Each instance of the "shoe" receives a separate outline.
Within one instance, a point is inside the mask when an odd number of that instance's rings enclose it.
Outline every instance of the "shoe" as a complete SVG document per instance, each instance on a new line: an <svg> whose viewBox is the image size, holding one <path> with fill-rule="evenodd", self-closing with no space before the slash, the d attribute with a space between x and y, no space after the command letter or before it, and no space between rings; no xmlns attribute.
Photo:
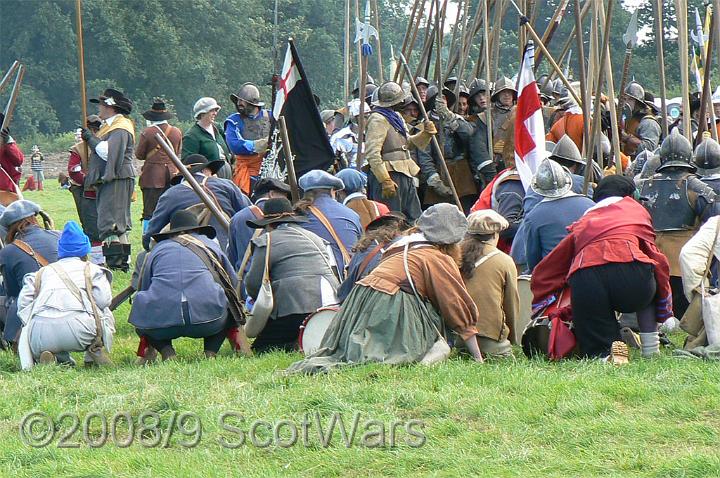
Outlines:
<svg viewBox="0 0 720 478"><path fill-rule="evenodd" d="M176 359L177 357L176 352L172 346L165 346L160 352L163 361L171 361Z"/></svg>
<svg viewBox="0 0 720 478"><path fill-rule="evenodd" d="M148 365L155 362L157 359L158 354L157 350L152 347L148 346L145 352L145 357L138 357L135 363L139 366L143 366Z"/></svg>
<svg viewBox="0 0 720 478"><path fill-rule="evenodd" d="M204 350L205 357L208 359L214 359L217 357L217 353L215 352L206 350L205 352Z"/></svg>
<svg viewBox="0 0 720 478"><path fill-rule="evenodd" d="M620 329L620 334L623 342L628 346L635 349L640 349L641 345L640 336L636 333L629 327L624 327Z"/></svg>
<svg viewBox="0 0 720 478"><path fill-rule="evenodd" d="M629 353L628 346L624 342L620 341L613 341L611 348L611 353L608 359L609 362L615 365L623 365L629 363Z"/></svg>
<svg viewBox="0 0 720 478"><path fill-rule="evenodd" d="M112 362L104 347L94 350L87 349L86 356L90 358L93 363L99 366L105 366L112 365Z"/></svg>
<svg viewBox="0 0 720 478"><path fill-rule="evenodd" d="M39 361L39 363L44 365L55 364L56 362L55 356L52 352L48 351L43 351L40 356Z"/></svg>

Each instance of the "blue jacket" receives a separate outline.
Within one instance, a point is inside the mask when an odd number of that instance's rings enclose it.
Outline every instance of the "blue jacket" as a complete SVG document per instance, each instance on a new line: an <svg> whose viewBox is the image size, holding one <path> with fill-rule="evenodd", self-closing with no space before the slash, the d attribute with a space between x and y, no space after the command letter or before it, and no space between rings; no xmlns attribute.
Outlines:
<svg viewBox="0 0 720 478"><path fill-rule="evenodd" d="M3 277L6 296L12 300L8 308L6 323L4 331L5 340L15 341L17 332L22 327L17 315L17 307L16 300L23 285L23 279L26 274L35 272L40 268L36 260L31 257L14 244L9 244L0 251L0 273ZM37 253L41 255L50 263L58 261L57 255L59 232L46 230L38 226L31 226L22 233L17 235L16 238L26 243Z"/></svg>
<svg viewBox="0 0 720 478"><path fill-rule="evenodd" d="M347 250L348 253L361 236L363 232L359 216L356 212L333 199L328 195L319 195L314 201L313 205L319 209L326 217L333 227L337 235ZM330 233L315 215L308 210L307 213L309 221L303 224L304 228L316 234L330 243L334 253L336 262L340 271L344 271L346 265L339 247Z"/></svg>
<svg viewBox="0 0 720 478"><path fill-rule="evenodd" d="M568 235L567 227L576 221L591 207L595 204L592 200L584 196L575 195L554 200L542 200L525 218L525 245L528 269L532 271L537 264L558 245L561 240Z"/></svg>
<svg viewBox="0 0 720 478"><path fill-rule="evenodd" d="M257 218L250 207L246 207L237 212L231 219L227 250L227 254L228 258L235 269L237 271L240 266L246 250L250 243L251 238L257 229L251 228L247 226L246 221ZM255 205L262 209L262 204L267 198L259 198ZM245 269L249 268L250 261L249 260Z"/></svg>
<svg viewBox="0 0 720 478"><path fill-rule="evenodd" d="M233 113L224 122L225 141L232 153L238 155L251 155L256 153L255 144L255 140L247 140L243 138L245 126L242 116L238 113ZM260 110L256 118L264 114L269 114L268 110Z"/></svg>
<svg viewBox="0 0 720 478"><path fill-rule="evenodd" d="M159 329L177 326L206 323L225 319L228 305L224 290L214 279L212 275L199 257L189 249L172 240L168 239L158 243L148 255L142 270L140 289L135 297L128 321L139 329ZM219 260L235 285L237 280L233 269L227 258L216 243L203 235L192 235L206 244ZM188 316L183 315L183 302L187 302Z"/></svg>
<svg viewBox="0 0 720 478"><path fill-rule="evenodd" d="M195 191L186 184L182 183L170 188L161 195L153 215L143 236L143 247L149 251L151 236L160 232L169 223L172 216L176 211L185 209L201 202ZM251 202L232 181L216 177L210 177L205 184L215 196L221 207L230 218L238 211L250 205ZM215 228L217 235L217 239L224 251L227 247L227 233L213 216L209 224ZM195 178L201 183L205 178L202 174L196 173Z"/></svg>

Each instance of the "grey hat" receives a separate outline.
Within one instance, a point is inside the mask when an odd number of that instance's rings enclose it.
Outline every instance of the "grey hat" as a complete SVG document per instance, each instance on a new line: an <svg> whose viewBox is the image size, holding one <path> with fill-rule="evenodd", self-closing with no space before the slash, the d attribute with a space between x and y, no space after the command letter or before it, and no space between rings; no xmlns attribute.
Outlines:
<svg viewBox="0 0 720 478"><path fill-rule="evenodd" d="M469 227L468 228L468 234L484 235L498 233L505 230L509 227L509 222L501 215L497 212L491 209L483 209L472 213L468 218Z"/></svg>
<svg viewBox="0 0 720 478"><path fill-rule="evenodd" d="M342 180L322 170L312 170L299 177L298 184L301 189L306 192L315 189L329 189L340 190L344 189L344 184Z"/></svg>
<svg viewBox="0 0 720 478"><path fill-rule="evenodd" d="M220 110L221 108L215 99L211 97L203 97L196 101L193 107L193 117L198 120L198 116L202 114L207 113L215 109Z"/></svg>
<svg viewBox="0 0 720 478"><path fill-rule="evenodd" d="M536 172L531 181L531 188L537 193L544 197L551 198L559 198L568 192L572 187L572 179L570 173L558 163L550 159L543 159L538 167Z"/></svg>
<svg viewBox="0 0 720 478"><path fill-rule="evenodd" d="M323 110L320 112L320 116L323 123L325 124L329 122L334 119L336 111L332 110L328 110Z"/></svg>
<svg viewBox="0 0 720 478"><path fill-rule="evenodd" d="M37 215L41 211L41 207L37 204L28 200L17 200L8 205L0 217L0 226L7 228L11 225L23 219Z"/></svg>
<svg viewBox="0 0 720 478"><path fill-rule="evenodd" d="M436 244L453 244L459 242L466 234L468 227L468 223L466 218L462 212L454 205L446 203L439 203L425 210L417 220L416 225L429 241Z"/></svg>

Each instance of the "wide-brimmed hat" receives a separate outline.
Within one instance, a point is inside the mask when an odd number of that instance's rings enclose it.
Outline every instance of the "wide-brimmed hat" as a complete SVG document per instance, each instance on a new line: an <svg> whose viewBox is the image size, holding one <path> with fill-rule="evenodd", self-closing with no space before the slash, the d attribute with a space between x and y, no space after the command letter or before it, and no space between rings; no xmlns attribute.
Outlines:
<svg viewBox="0 0 720 478"><path fill-rule="evenodd" d="M291 189L289 185L275 178L262 178L256 183L252 192L252 197L256 198L269 193L271 191L276 191L281 192L287 195L291 194Z"/></svg>
<svg viewBox="0 0 720 478"><path fill-rule="evenodd" d="M151 121L162 121L167 120L173 117L173 114L167 109L166 104L164 99L160 98L155 98L152 105L150 110L143 112L142 115L146 120Z"/></svg>
<svg viewBox="0 0 720 478"><path fill-rule="evenodd" d="M182 163L186 166L190 173L196 173L208 167L214 175L225 163L225 161L220 159L212 161L210 161L204 156L200 154L192 154L182 158ZM183 178L182 174L174 176L171 180L171 184L179 184Z"/></svg>
<svg viewBox="0 0 720 478"><path fill-rule="evenodd" d="M465 235L468 227L468 223L464 214L454 205L446 203L440 203L432 206L423 212L421 216L417 220L416 224L420 230L430 242L437 244L453 244L459 242Z"/></svg>
<svg viewBox="0 0 720 478"><path fill-rule="evenodd" d="M312 170L299 177L298 184L301 189L306 192L315 189L327 189L340 190L344 189L344 184L342 180L322 170Z"/></svg>
<svg viewBox="0 0 720 478"><path fill-rule="evenodd" d="M133 107L133 103L124 93L112 88L108 88L97 98L93 98L89 100L92 103L103 104L107 106L111 106L123 114L130 114Z"/></svg>
<svg viewBox="0 0 720 478"><path fill-rule="evenodd" d="M37 204L28 200L17 200L7 206L0 216L0 226L7 228L11 225L25 218L37 215L41 211L41 207Z"/></svg>
<svg viewBox="0 0 720 478"><path fill-rule="evenodd" d="M189 212L184 210L179 210L174 213L171 218L168 230L150 236L157 242L161 241L182 233L196 232L206 236L210 239L216 238L216 230L211 226L203 226L199 225L196 216Z"/></svg>
<svg viewBox="0 0 720 478"><path fill-rule="evenodd" d="M304 223L308 221L308 218L295 213L289 200L285 198L273 198L264 202L263 207L263 217L258 219L253 219L246 221L247 226L251 228L262 228L270 224L289 223Z"/></svg>
<svg viewBox="0 0 720 478"><path fill-rule="evenodd" d="M491 209L484 209L472 213L468 218L468 234L483 235L494 234L506 230L509 226L509 222L501 215L497 212Z"/></svg>

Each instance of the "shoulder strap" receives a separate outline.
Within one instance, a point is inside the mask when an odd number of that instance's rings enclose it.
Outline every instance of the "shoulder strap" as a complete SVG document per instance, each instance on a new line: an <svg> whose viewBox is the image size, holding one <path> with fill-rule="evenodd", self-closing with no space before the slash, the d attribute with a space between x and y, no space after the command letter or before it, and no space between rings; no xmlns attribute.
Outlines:
<svg viewBox="0 0 720 478"><path fill-rule="evenodd" d="M477 261L475 263L475 268L479 267L481 265L491 258L500 253L501 251L497 249L484 256Z"/></svg>
<svg viewBox="0 0 720 478"><path fill-rule="evenodd" d="M703 282L707 278L709 273L711 264L714 257L714 250L720 235L720 218L716 225L714 238L706 264L705 272L702 277Z"/></svg>
<svg viewBox="0 0 720 478"><path fill-rule="evenodd" d="M245 268L250 257L251 247L252 240L253 240L260 236L263 230L261 229L256 229L253 234L245 249L241 263L239 269L237 273L239 277L239 283L242 282L242 277L244 273ZM257 220L265 216L264 215L258 206L252 205L250 209ZM243 290L239 284L238 291Z"/></svg>
<svg viewBox="0 0 720 478"><path fill-rule="evenodd" d="M419 294L415 286L410 273L408 261L410 243L407 243L403 249L403 263L406 276L414 295L419 303L424 313L423 318L428 321L437 334L439 339L443 341L447 344L447 342L443 334L438 329L433 322L425 302Z"/></svg>
<svg viewBox="0 0 720 478"><path fill-rule="evenodd" d="M336 232L331 224L327 218L320 210L320 209L312 205L308 206L308 208L318 219L328 231L334 240L337 244L340 250L346 265L350 262L350 256L346 248L338 236Z"/></svg>
<svg viewBox="0 0 720 478"><path fill-rule="evenodd" d="M84 269L85 287L92 310L93 316L95 320L96 330L96 335L91 346L88 349L98 351L103 345L103 341L104 331L100 312L93 295L93 288L92 279L90 275L90 265L86 264Z"/></svg>
<svg viewBox="0 0 720 478"><path fill-rule="evenodd" d="M379 253L384 245L382 242L374 247L370 253L366 256L360 265L358 269L357 278L361 277L374 257Z"/></svg>
<svg viewBox="0 0 720 478"><path fill-rule="evenodd" d="M46 267L50 262L46 259L39 253L33 250L31 246L25 242L19 239L16 239L11 243L14 244L21 250L31 257L37 262L40 267Z"/></svg>

